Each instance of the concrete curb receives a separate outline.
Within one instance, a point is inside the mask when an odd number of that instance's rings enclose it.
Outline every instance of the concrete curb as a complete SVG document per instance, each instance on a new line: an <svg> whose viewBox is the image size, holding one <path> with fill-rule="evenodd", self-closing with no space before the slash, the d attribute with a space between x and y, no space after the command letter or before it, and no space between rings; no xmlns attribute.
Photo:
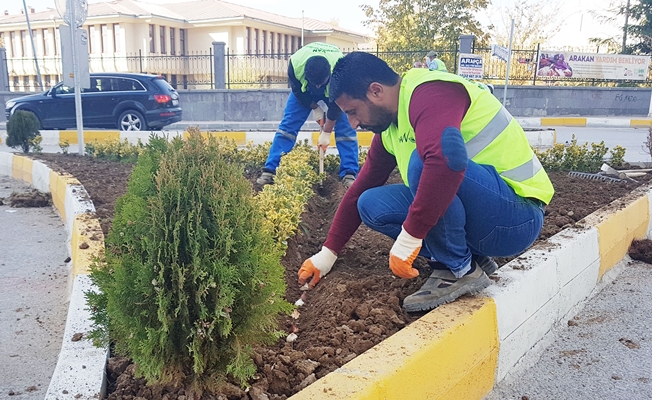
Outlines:
<svg viewBox="0 0 652 400"><path fill-rule="evenodd" d="M616 201L582 220L577 228L564 230L550 239L547 243L533 248L497 271L498 281L479 295L439 307L355 359L296 394L290 399L396 399L407 398L448 399L482 399L500 381L517 369L524 356L541 342L555 325L572 317L577 305L587 298L605 273L624 257L632 240L650 235L652 225L650 221L652 189L649 184ZM78 273L73 291L62 351L46 398L91 398L104 390L104 365L107 355L106 349L95 349L88 341L70 342L68 338L74 332L88 332L89 324L82 293L90 288L86 274ZM52 179L52 172L39 162L0 152L0 173L51 189L58 210L63 199L62 217L68 226L72 218L71 254L80 253L72 244L74 235L89 242L88 229L97 229L92 225L80 228L86 221L78 215L92 216L88 203L80 200L65 200L81 191L73 177L65 177ZM72 257L78 262L83 265L86 257ZM69 392L64 397L63 388Z"/></svg>
<svg viewBox="0 0 652 400"><path fill-rule="evenodd" d="M88 340L71 341L74 334L81 333L85 336L92 328L90 317L85 298L85 292L93 289L88 274L92 258L102 254L104 247L104 238L98 220L94 217L95 209L85 189L73 176L57 174L40 161L8 153L0 152L0 174L24 181L41 191L51 193L54 205L65 224L68 235L69 253L73 263L72 275L73 283L62 345L58 360L46 394L44 399L96 399L104 396L106 389L105 367L109 348L97 348Z"/></svg>
<svg viewBox="0 0 652 400"><path fill-rule="evenodd" d="M616 128L649 128L652 124L652 119L644 118L630 118L608 117L533 117L516 118L523 128L537 127L551 127L555 126L572 127Z"/></svg>

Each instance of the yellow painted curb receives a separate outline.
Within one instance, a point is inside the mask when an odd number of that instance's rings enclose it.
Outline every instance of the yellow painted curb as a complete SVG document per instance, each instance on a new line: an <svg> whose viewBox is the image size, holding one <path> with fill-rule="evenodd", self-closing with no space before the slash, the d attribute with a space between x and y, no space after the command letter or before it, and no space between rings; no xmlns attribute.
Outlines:
<svg viewBox="0 0 652 400"><path fill-rule="evenodd" d="M50 177L49 182L50 192L52 196L53 203L59 212L64 222L67 221L67 217L65 208L66 190L67 185L80 185L80 183L77 179L70 175L61 175L51 170L50 171Z"/></svg>
<svg viewBox="0 0 652 400"><path fill-rule="evenodd" d="M630 122L630 127L634 128L641 127L648 127L652 126L652 119L631 119Z"/></svg>
<svg viewBox="0 0 652 400"><path fill-rule="evenodd" d="M73 264L73 278L79 274L86 274L90 273L90 267L96 258L104 254L104 237L98 219L89 214L80 214L75 217L73 224L71 242L71 248Z"/></svg>
<svg viewBox="0 0 652 400"><path fill-rule="evenodd" d="M358 131L357 136L358 146L369 147L373 138L373 132L367 131ZM312 132L311 137L313 146L317 146L319 136L321 132ZM336 144L334 133L331 133L329 147L333 147L337 145Z"/></svg>
<svg viewBox="0 0 652 400"><path fill-rule="evenodd" d="M32 177L33 161L25 157L18 156L14 156L12 163L12 174L15 179L21 180L26 182L32 185Z"/></svg>
<svg viewBox="0 0 652 400"><path fill-rule="evenodd" d="M586 126L587 118L575 117L564 117L557 118L551 117L541 117L541 126L578 126L582 127Z"/></svg>
<svg viewBox="0 0 652 400"><path fill-rule="evenodd" d="M83 130L84 143L93 142L100 142L112 140L120 140L120 132L116 130L117 131L107 130L106 131L100 130ZM69 144L78 144L78 138L77 131L69 130L59 131L59 141L61 142L67 140Z"/></svg>
<svg viewBox="0 0 652 400"><path fill-rule="evenodd" d="M350 400L393 399L463 400L482 399L493 388L498 354L498 332L495 302L491 299L480 297L464 297L434 310L343 366L327 375L290 398L294 400L346 399Z"/></svg>
<svg viewBox="0 0 652 400"><path fill-rule="evenodd" d="M598 282L602 276L621 260L627 253L633 239L640 239L646 237L649 220L649 201L647 195L643 195L629 204L625 207L607 215L604 220L596 225L598 231L600 256L600 270L598 276Z"/></svg>

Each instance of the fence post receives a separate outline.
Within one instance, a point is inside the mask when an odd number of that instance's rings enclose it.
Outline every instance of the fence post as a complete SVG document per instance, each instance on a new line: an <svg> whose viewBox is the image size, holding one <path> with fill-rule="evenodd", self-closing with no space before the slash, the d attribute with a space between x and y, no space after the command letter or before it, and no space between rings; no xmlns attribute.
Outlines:
<svg viewBox="0 0 652 400"><path fill-rule="evenodd" d="M0 91L10 91L9 81L8 68L8 62L5 48L0 48Z"/></svg>
<svg viewBox="0 0 652 400"><path fill-rule="evenodd" d="M210 89L214 89L215 77L214 68L213 55L214 57L213 48L209 48L209 60L210 68L209 66L210 74Z"/></svg>
<svg viewBox="0 0 652 400"><path fill-rule="evenodd" d="M475 37L474 35L460 35L459 38L459 45L460 53L472 53L473 44Z"/></svg>
<svg viewBox="0 0 652 400"><path fill-rule="evenodd" d="M230 60L231 62L230 53L230 48L227 48L226 62L227 72L227 88L230 89Z"/></svg>
<svg viewBox="0 0 652 400"><path fill-rule="evenodd" d="M226 42L213 42L213 66L215 81L215 89L225 89L226 87L225 77L226 73L225 62L226 58L225 55L225 50Z"/></svg>
<svg viewBox="0 0 652 400"><path fill-rule="evenodd" d="M143 69L142 56L142 49L139 49L139 63L140 73L143 73Z"/></svg>
<svg viewBox="0 0 652 400"><path fill-rule="evenodd" d="M537 43L537 47L536 52L534 59L534 69L533 82L533 86L535 86L536 85L536 81L538 70L540 54L540 45L541 44Z"/></svg>

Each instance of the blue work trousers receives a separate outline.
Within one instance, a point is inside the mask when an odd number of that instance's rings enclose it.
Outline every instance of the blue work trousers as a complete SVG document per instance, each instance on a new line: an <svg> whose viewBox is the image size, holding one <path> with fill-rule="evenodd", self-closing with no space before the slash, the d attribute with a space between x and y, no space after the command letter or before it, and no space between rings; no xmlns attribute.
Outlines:
<svg viewBox="0 0 652 400"><path fill-rule="evenodd" d="M477 164L469 159L463 180L454 199L438 222L428 233L419 254L431 260L440 262L450 268L453 273L468 269L472 254L487 256L505 257L519 254L528 248L538 237L543 225L543 203L517 195L498 174L493 166ZM364 192L358 200L358 209L363 222L372 229L396 239L407 216L408 210L414 199L423 167L423 162L415 151L410 160L408 172L409 188L402 184L387 185L370 189Z"/></svg>
<svg viewBox="0 0 652 400"><path fill-rule="evenodd" d="M282 154L290 152L296 143L297 136L299 131L310 115L311 108L303 105L291 91L284 112L284 116L274 137L267 160L264 167L266 171L274 173L279 165ZM340 157L340 162L339 177L341 178L348 173L357 176L359 171L358 156L358 145L356 132L350 125L345 113L342 113L334 125L334 131L336 144ZM315 99L315 103L319 100L327 100L323 99Z"/></svg>

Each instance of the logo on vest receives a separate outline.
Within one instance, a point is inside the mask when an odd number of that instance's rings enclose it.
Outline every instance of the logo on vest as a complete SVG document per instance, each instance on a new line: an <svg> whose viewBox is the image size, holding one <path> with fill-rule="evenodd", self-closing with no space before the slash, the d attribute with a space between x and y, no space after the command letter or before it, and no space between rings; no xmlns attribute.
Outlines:
<svg viewBox="0 0 652 400"><path fill-rule="evenodd" d="M398 139L399 143L406 143L408 142L415 143L415 138L407 132L403 133L404 134L399 135Z"/></svg>

